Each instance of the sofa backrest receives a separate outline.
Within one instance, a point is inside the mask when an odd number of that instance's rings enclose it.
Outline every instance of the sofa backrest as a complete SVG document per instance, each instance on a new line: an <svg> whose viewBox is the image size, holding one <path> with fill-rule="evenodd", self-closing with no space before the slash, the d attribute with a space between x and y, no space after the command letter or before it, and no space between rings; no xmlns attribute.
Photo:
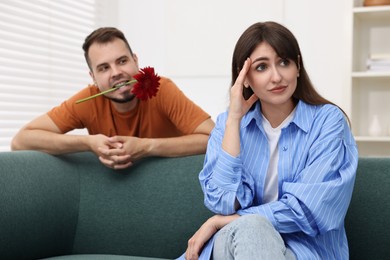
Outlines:
<svg viewBox="0 0 390 260"><path fill-rule="evenodd" d="M115 171L103 166L92 153L80 153L58 156L32 151L0 152L0 259L36 259L59 255L97 253L175 258L185 251L188 240L206 219L212 215L203 205L203 198L198 179L198 175L203 165L204 155L191 156L179 158L148 158L125 170ZM390 158L359 158L359 162L355 186L350 207L347 214L345 223L350 250L350 259L386 259L390 254L389 244L390 208Z"/></svg>
<svg viewBox="0 0 390 260"><path fill-rule="evenodd" d="M79 176L76 165L72 165L62 159L38 152L21 152L0 152L0 259L35 259L62 254L68 254L72 252L77 223L80 197Z"/></svg>
<svg viewBox="0 0 390 260"><path fill-rule="evenodd" d="M203 196L198 180L198 175L203 165L204 155L175 158L148 158L125 170L112 170L102 165L92 153L80 153L58 156L54 156L32 151L0 153L0 175L1 179L0 190L0 255L2 259L34 259L67 254L116 254L172 258L180 256L186 249L188 240L200 226L212 214L203 206Z"/></svg>
<svg viewBox="0 0 390 260"><path fill-rule="evenodd" d="M390 255L390 158L362 158L359 159L355 185L350 206L347 213L345 224L348 239L350 254L350 259L354 260L363 259L361 260L372 259L389 259Z"/></svg>
<svg viewBox="0 0 390 260"><path fill-rule="evenodd" d="M77 230L73 252L78 254L91 253L120 254L128 255L160 257L172 259L181 255L186 249L188 240L200 226L211 214L203 204L203 196L198 179L198 175L203 165L204 155L191 156L179 158L148 158L127 169L119 171L112 170L102 165L95 156L87 153L76 157L69 156L68 159L78 166L80 181L80 206Z"/></svg>

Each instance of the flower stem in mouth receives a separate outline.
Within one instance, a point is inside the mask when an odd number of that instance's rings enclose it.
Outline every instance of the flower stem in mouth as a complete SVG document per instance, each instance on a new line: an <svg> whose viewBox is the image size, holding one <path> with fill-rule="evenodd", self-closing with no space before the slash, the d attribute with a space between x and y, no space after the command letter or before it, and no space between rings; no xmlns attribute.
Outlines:
<svg viewBox="0 0 390 260"><path fill-rule="evenodd" d="M112 88L106 90L91 96L81 99L76 101L76 104L78 104L89 100L102 95L112 92L124 86L137 82L137 80L132 80L124 82L123 82L116 85Z"/></svg>

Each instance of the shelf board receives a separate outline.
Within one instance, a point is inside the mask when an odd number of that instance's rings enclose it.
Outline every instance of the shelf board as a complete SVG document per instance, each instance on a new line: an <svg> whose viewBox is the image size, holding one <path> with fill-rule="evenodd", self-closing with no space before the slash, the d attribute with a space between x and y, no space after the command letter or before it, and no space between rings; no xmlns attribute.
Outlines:
<svg viewBox="0 0 390 260"><path fill-rule="evenodd" d="M390 5L386 5L388 6L379 6L361 7L357 7L353 8L353 12L356 17L366 19L377 19L388 18L390 15Z"/></svg>
<svg viewBox="0 0 390 260"><path fill-rule="evenodd" d="M390 136L380 136L376 137L370 136L355 136L355 140L358 142L390 142Z"/></svg>
<svg viewBox="0 0 390 260"><path fill-rule="evenodd" d="M352 77L355 78L386 78L390 77L390 70L388 71L358 71L352 72Z"/></svg>

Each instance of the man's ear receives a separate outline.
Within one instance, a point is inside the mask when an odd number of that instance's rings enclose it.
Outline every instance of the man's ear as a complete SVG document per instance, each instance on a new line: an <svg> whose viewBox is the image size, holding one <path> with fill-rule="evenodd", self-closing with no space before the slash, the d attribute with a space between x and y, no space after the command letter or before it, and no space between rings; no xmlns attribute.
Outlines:
<svg viewBox="0 0 390 260"><path fill-rule="evenodd" d="M89 74L90 76L95 84L96 84L96 81L93 73L90 69Z"/></svg>
<svg viewBox="0 0 390 260"><path fill-rule="evenodd" d="M138 58L136 54L134 52L133 55L132 55L137 67L139 68Z"/></svg>

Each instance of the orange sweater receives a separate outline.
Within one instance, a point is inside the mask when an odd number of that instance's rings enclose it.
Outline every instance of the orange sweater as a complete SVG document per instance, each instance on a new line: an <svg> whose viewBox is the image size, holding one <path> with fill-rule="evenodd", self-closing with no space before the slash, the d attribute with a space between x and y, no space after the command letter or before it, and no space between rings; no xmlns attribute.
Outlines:
<svg viewBox="0 0 390 260"><path fill-rule="evenodd" d="M110 100L102 96L93 99L82 103L76 104L76 100L99 93L99 89L95 86L88 86L58 106L48 112L49 116L64 134L65 133L74 129L87 128L90 134L103 134L107 136L121 135L124 136L134 136L144 138L159 138L172 137L190 134L204 121L211 117L193 102L187 98L181 90L169 79L161 77L159 90L156 96L145 101L139 101L135 108L131 111L124 113L119 113L112 105Z"/></svg>

